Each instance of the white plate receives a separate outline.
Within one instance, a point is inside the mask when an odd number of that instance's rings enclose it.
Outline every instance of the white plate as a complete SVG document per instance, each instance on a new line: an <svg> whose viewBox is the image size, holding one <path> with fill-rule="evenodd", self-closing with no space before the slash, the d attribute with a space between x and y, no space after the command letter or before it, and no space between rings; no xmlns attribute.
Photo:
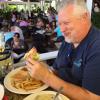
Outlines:
<svg viewBox="0 0 100 100"><path fill-rule="evenodd" d="M36 96L43 94L52 94L56 95L56 92L54 91L40 91L42 92L35 93L30 95L23 99L24 100L35 100ZM59 100L69 100L67 97L61 94L58 96Z"/></svg>
<svg viewBox="0 0 100 100"><path fill-rule="evenodd" d="M7 89L12 92L19 94L29 94L38 92L43 90L49 87L45 84L42 86L36 89L27 91L21 89L17 89L11 85L11 77L15 74L19 72L17 71L19 71L24 67L19 67L21 68L15 68L17 69L13 70L9 73L8 74L5 78L4 80L4 84Z"/></svg>
<svg viewBox="0 0 100 100"><path fill-rule="evenodd" d="M0 83L0 100L2 100L4 95L4 88Z"/></svg>

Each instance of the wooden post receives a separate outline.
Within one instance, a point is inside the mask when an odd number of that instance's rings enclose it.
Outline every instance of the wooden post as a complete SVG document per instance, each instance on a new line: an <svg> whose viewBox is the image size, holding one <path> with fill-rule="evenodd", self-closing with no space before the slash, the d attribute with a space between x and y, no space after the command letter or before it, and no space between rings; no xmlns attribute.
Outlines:
<svg viewBox="0 0 100 100"><path fill-rule="evenodd" d="M28 0L28 7L29 17L31 17L31 4L30 0Z"/></svg>
<svg viewBox="0 0 100 100"><path fill-rule="evenodd" d="M93 0L87 0L86 3L87 3L87 7L90 13L90 17L91 16L92 8Z"/></svg>

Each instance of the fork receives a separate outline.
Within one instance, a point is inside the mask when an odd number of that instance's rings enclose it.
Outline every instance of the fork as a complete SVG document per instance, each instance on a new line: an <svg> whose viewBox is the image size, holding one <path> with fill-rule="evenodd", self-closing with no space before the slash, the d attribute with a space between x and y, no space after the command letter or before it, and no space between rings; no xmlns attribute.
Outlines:
<svg viewBox="0 0 100 100"><path fill-rule="evenodd" d="M57 100L57 98L62 91L63 89L63 87L59 87L61 88L57 91L56 95L55 95L53 100Z"/></svg>

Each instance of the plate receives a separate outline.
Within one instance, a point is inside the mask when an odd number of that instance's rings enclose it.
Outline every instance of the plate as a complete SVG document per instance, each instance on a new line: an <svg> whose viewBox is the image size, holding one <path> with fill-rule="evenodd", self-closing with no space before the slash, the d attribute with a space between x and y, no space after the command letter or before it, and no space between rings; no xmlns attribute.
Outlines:
<svg viewBox="0 0 100 100"><path fill-rule="evenodd" d="M0 84L0 100L2 100L4 95L4 89L3 85Z"/></svg>
<svg viewBox="0 0 100 100"><path fill-rule="evenodd" d="M17 73L23 68L26 66L22 66L24 67L17 68L13 70L9 73L7 75L4 80L4 85L9 91L19 94L29 94L38 92L43 90L49 87L47 86L49 85L44 84L40 87L36 89L30 90L27 91L22 89L18 89L12 86L11 84L12 76L13 76Z"/></svg>
<svg viewBox="0 0 100 100"><path fill-rule="evenodd" d="M37 96L43 94L52 94L56 95L57 92L53 91L40 91L42 92L35 93L30 95L23 99L24 100L37 100L35 99L36 97ZM58 99L61 100L69 100L69 98L61 94L58 96Z"/></svg>

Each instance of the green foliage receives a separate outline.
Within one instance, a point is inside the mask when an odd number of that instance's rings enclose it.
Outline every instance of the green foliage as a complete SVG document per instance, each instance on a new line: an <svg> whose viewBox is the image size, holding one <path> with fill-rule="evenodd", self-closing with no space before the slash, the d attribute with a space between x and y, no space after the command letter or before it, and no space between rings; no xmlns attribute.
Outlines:
<svg viewBox="0 0 100 100"><path fill-rule="evenodd" d="M93 12L92 15L92 21L93 25L100 29L100 12L97 13Z"/></svg>
<svg viewBox="0 0 100 100"><path fill-rule="evenodd" d="M10 14L11 16L11 12L6 10L7 9L2 9L4 10L0 9L0 16L1 16L5 19L9 20L11 18Z"/></svg>
<svg viewBox="0 0 100 100"><path fill-rule="evenodd" d="M8 20L11 19L11 12L14 10L16 10L16 6L14 5L8 5L6 8L2 9L0 9L0 16L4 17L3 18Z"/></svg>

